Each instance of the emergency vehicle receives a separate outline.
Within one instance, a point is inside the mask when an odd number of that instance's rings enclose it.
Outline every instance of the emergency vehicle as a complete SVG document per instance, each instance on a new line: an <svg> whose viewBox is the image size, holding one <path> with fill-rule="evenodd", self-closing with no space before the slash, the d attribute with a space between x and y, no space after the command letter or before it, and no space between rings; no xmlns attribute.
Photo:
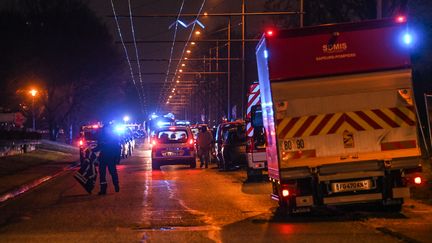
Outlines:
<svg viewBox="0 0 432 243"><path fill-rule="evenodd" d="M272 198L278 201L280 208L289 213L307 211L316 206L363 203L375 203L399 212L404 199L410 196L409 183L420 184L421 158L422 153L419 144L424 139L419 139L417 113L413 92L412 75L409 52L414 40L403 16L396 19L373 20L364 22L336 24L268 32L264 34L256 48L256 53L263 119L267 140L266 148L269 177L272 183Z"/></svg>
<svg viewBox="0 0 432 243"><path fill-rule="evenodd" d="M78 142L79 147L80 151L80 161L83 161L85 156L84 151L88 148L92 149L96 147L97 145L97 140L99 139L100 133L102 126L99 122L95 124L89 125L85 125L81 126L80 131L80 136Z"/></svg>
<svg viewBox="0 0 432 243"><path fill-rule="evenodd" d="M258 82L255 82L250 85L248 94L247 95L247 99L248 99L246 115L247 120L246 127L247 142L246 146L247 160L247 178L252 179L256 177L261 176L263 172L267 166L266 156L265 141L265 134L263 125L262 120L262 116L259 85ZM253 113L254 120L251 119Z"/></svg>

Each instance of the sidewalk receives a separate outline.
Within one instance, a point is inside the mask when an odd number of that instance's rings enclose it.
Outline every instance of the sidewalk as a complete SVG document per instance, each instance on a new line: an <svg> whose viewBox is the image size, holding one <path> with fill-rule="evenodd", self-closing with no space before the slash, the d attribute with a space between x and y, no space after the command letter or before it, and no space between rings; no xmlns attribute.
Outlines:
<svg viewBox="0 0 432 243"><path fill-rule="evenodd" d="M36 150L28 153L11 156L3 157L0 158L0 203L8 199L11 196L4 196L10 194L14 194L31 189L33 184L36 186L44 181L49 180L52 176L61 172L72 165L79 159L79 153L78 148L63 144L43 140ZM21 187L25 184L25 188Z"/></svg>

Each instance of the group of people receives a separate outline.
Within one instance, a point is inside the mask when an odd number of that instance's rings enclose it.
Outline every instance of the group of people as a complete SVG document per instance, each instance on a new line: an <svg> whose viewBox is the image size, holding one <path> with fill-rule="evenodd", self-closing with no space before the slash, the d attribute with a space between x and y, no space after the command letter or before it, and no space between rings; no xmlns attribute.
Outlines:
<svg viewBox="0 0 432 243"><path fill-rule="evenodd" d="M75 177L84 187L90 194L95 184L96 176L96 170L94 164L96 160L95 152L99 152L98 160L99 162L99 174L100 188L99 195L105 195L107 192L107 188L106 171L108 170L111 176L115 192L120 192L118 173L116 167L121 150L120 139L118 135L114 133L114 129L109 125L103 126L103 128L98 140L97 146L95 148L86 150L86 163L81 165L81 169L77 173ZM212 133L208 130L206 126L201 126L196 142L198 154L200 161L200 168L207 168L210 161L210 152L214 141Z"/></svg>

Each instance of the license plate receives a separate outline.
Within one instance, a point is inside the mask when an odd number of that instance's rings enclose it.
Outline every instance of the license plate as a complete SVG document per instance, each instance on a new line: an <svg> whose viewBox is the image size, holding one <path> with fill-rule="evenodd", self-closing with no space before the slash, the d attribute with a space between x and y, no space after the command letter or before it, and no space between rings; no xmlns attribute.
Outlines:
<svg viewBox="0 0 432 243"><path fill-rule="evenodd" d="M339 192L355 191L364 190L368 190L372 188L372 181L370 180L361 180L361 181L341 182L337 183L333 183L331 184L332 192L336 193Z"/></svg>
<svg viewBox="0 0 432 243"><path fill-rule="evenodd" d="M175 152L166 152L161 154L164 156L175 156L178 154Z"/></svg>

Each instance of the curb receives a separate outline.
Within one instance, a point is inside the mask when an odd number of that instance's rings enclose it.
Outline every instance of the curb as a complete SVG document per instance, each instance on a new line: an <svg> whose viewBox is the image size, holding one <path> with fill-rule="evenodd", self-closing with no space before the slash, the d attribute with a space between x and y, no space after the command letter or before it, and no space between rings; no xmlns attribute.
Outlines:
<svg viewBox="0 0 432 243"><path fill-rule="evenodd" d="M5 193L0 195L0 203L4 203L8 200L18 197L18 196L27 192L32 189L33 189L46 182L59 176L76 167L79 166L79 162L75 162L70 165L65 167L61 170L56 173L52 174L53 175L44 176L31 182L22 185ZM0 205L1 208L5 205Z"/></svg>

